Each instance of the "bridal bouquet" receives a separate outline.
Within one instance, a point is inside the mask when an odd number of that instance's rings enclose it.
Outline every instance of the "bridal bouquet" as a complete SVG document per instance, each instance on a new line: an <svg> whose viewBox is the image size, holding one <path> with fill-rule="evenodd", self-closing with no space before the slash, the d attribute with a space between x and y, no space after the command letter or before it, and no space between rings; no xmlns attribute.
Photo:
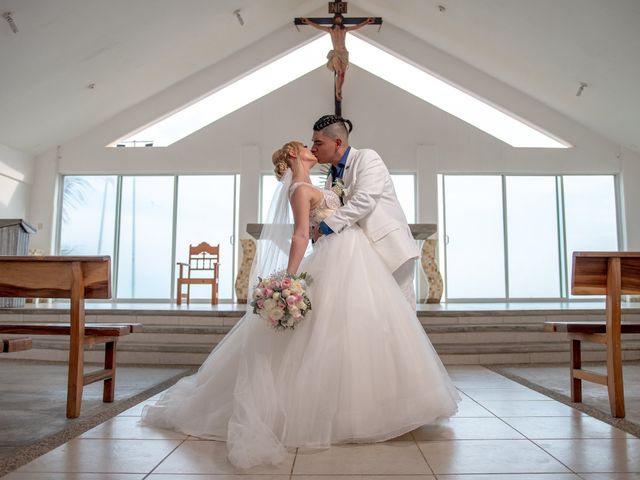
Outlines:
<svg viewBox="0 0 640 480"><path fill-rule="evenodd" d="M258 283L254 289L252 304L254 314L259 314L272 328L280 330L293 329L311 309L311 303L305 291L311 279L305 272L298 275L290 275L283 272L271 274L268 278L258 278Z"/></svg>

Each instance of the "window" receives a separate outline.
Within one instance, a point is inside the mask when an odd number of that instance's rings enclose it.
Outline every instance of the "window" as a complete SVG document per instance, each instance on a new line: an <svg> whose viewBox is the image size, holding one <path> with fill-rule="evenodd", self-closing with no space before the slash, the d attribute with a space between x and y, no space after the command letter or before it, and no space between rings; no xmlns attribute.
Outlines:
<svg viewBox="0 0 640 480"><path fill-rule="evenodd" d="M548 299L567 298L570 279L572 251L581 250L618 250L615 177L611 175L599 176L557 176L445 175L440 177L443 227L441 235L444 245L446 296L449 300L485 299L490 300L519 299Z"/></svg>
<svg viewBox="0 0 640 480"><path fill-rule="evenodd" d="M219 244L221 263L220 267L219 298L232 298L232 287L234 283L233 272L234 244L233 240L235 223L235 213L233 208L228 208L235 196L235 175L215 175L213 176L178 176L178 200L175 256L178 261L187 262L189 244L198 245L202 240L214 246ZM191 298L210 298L210 287L202 285L191 285Z"/></svg>
<svg viewBox="0 0 640 480"><path fill-rule="evenodd" d="M518 298L557 298L561 296L559 275L560 269L559 258L556 184L555 176L507 176L506 180L507 230L508 274L509 297Z"/></svg>
<svg viewBox="0 0 640 480"><path fill-rule="evenodd" d="M617 220L615 198L615 186L614 177L610 175L604 176L564 176L562 180L565 211L565 231L566 241L567 271L572 272L572 252L581 250L604 251L618 250Z"/></svg>
<svg viewBox="0 0 640 480"><path fill-rule="evenodd" d="M416 203L415 180L415 174L391 174L391 176L397 196L409 223L415 223L416 219ZM269 207L277 184L277 180L273 174L263 174L261 180L260 211L260 221L264 222L267 217ZM317 174L311 174L311 180L314 185L324 189L327 174L319 173Z"/></svg>
<svg viewBox="0 0 640 480"><path fill-rule="evenodd" d="M173 210L174 176L133 176L122 178L122 204L121 209L118 266L117 298L165 299L170 297L171 289Z"/></svg>
<svg viewBox="0 0 640 480"><path fill-rule="evenodd" d="M59 237L59 252L63 255L113 255L114 249L116 202L117 176L65 176L63 180L60 236Z"/></svg>
<svg viewBox="0 0 640 480"><path fill-rule="evenodd" d="M406 216L408 223L416 223L417 219L416 210L416 179L415 174L391 174L391 177L398 200Z"/></svg>
<svg viewBox="0 0 640 480"><path fill-rule="evenodd" d="M447 294L449 298L500 298L505 296L504 265L504 249L502 224L503 212L500 176L460 176L446 176L444 185L446 234L446 266Z"/></svg>
<svg viewBox="0 0 640 480"><path fill-rule="evenodd" d="M235 259L234 236L236 220L237 180L236 175L184 176L68 176L64 177L58 242L60 254L111 255L113 269L114 300L169 300L175 298L175 282L176 260L185 261L189 245L205 241L213 245L220 244L221 258L219 298L229 300L233 298L233 284L235 276ZM192 286L192 298L208 298L209 293Z"/></svg>

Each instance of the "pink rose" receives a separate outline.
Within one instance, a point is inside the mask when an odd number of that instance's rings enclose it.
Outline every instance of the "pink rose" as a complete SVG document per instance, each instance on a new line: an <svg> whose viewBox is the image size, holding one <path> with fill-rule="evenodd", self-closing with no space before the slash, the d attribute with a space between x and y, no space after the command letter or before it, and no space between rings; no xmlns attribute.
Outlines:
<svg viewBox="0 0 640 480"><path fill-rule="evenodd" d="M272 279L270 284L270 288L274 290L280 289L280 283L278 280L274 279Z"/></svg>
<svg viewBox="0 0 640 480"><path fill-rule="evenodd" d="M264 306L264 300L265 299L261 298L259 299L258 299L256 303L257 303L258 308L262 309Z"/></svg>
<svg viewBox="0 0 640 480"><path fill-rule="evenodd" d="M290 278L289 277L285 277L282 281L282 288L284 289L288 289L291 285L292 282Z"/></svg>
<svg viewBox="0 0 640 480"><path fill-rule="evenodd" d="M272 296L274 292L275 291L270 288L266 288L268 289L265 289L265 294L264 292L265 297L269 297L268 298Z"/></svg>
<svg viewBox="0 0 640 480"><path fill-rule="evenodd" d="M295 295L291 295L286 298L286 300L288 305L295 305L297 302L296 297Z"/></svg>

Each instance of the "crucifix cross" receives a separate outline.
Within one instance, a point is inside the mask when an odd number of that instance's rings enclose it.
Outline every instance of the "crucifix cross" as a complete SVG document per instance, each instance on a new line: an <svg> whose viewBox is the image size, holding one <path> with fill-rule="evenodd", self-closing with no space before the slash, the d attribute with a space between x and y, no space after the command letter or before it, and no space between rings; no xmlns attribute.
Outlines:
<svg viewBox="0 0 640 480"><path fill-rule="evenodd" d="M346 33L372 24L382 25L382 17L356 17L346 18L342 15L347 13L347 2L339 0L328 3L328 13L334 13L333 17L320 17L314 18L298 17L294 19L294 24L297 29L299 25L308 25L327 33L331 36L333 49L327 55L328 60L327 67L334 72L334 91L335 115L342 116L342 88L349 61L348 54L345 43Z"/></svg>

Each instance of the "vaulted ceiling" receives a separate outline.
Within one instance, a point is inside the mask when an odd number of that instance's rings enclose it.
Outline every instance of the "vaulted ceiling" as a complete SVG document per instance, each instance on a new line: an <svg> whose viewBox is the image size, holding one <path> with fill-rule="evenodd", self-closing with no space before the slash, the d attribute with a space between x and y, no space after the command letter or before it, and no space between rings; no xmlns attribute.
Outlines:
<svg viewBox="0 0 640 480"><path fill-rule="evenodd" d="M278 29L291 25L293 17L323 13L328 3L322 0L0 0L0 13L11 12L19 33L14 34L6 21L0 17L0 143L32 155L76 137L118 113L254 43ZM349 5L371 15L375 15L547 105L622 146L640 151L640 94L637 89L640 70L640 0L350 0ZM587 83L580 96L576 95L581 82ZM239 9L243 26L233 12Z"/></svg>

